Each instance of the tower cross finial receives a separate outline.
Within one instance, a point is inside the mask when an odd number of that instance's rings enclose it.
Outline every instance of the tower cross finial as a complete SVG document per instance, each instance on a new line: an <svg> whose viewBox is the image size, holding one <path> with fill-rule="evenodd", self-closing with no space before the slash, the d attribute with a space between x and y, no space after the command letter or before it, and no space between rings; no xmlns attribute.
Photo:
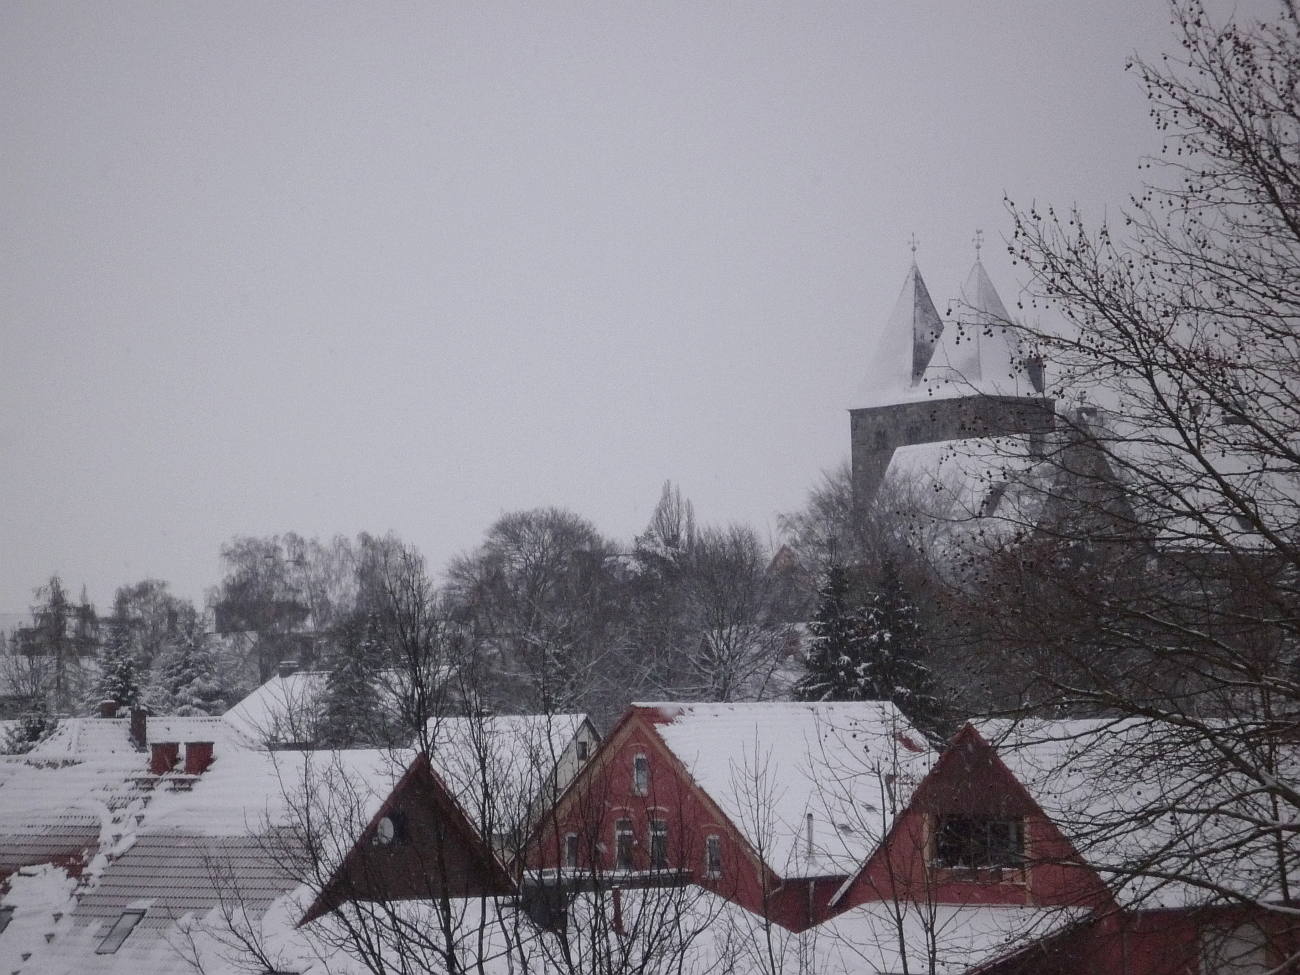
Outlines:
<svg viewBox="0 0 1300 975"><path fill-rule="evenodd" d="M984 232L980 229L976 229L974 240L977 262L979 259L979 253L981 248Z"/></svg>
<svg viewBox="0 0 1300 975"><path fill-rule="evenodd" d="M913 261L915 264L915 255L919 242L914 232L909 239L910 249L913 255Z"/></svg>

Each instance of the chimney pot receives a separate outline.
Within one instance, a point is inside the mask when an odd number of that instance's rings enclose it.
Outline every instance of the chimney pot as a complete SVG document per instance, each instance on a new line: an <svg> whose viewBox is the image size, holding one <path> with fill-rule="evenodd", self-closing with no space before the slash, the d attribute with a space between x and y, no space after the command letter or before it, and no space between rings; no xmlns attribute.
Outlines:
<svg viewBox="0 0 1300 975"><path fill-rule="evenodd" d="M150 773L154 775L163 775L172 770L176 763L179 756L179 742L154 742L151 747Z"/></svg>
<svg viewBox="0 0 1300 975"><path fill-rule="evenodd" d="M99 707L99 718L115 718L118 710L117 702L112 700L105 700L100 702Z"/></svg>
<svg viewBox="0 0 1300 975"><path fill-rule="evenodd" d="M193 775L200 775L212 764L213 756L214 742L187 742L185 746L185 773Z"/></svg>
<svg viewBox="0 0 1300 975"><path fill-rule="evenodd" d="M147 729L147 709L137 706L130 711L130 740L139 752L145 750L148 744Z"/></svg>
<svg viewBox="0 0 1300 975"><path fill-rule="evenodd" d="M282 660L278 666L278 676L282 678L288 678L297 672L299 663L295 660Z"/></svg>

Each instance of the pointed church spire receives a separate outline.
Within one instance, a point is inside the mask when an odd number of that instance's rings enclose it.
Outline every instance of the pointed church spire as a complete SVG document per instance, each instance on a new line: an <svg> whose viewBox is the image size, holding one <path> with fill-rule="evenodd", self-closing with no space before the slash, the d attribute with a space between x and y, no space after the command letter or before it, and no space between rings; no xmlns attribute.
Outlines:
<svg viewBox="0 0 1300 975"><path fill-rule="evenodd" d="M934 352L935 344L943 331L943 324L915 261L916 240L912 237L913 261L905 279L901 294L887 322L878 347L876 375L890 388L913 387L919 384Z"/></svg>

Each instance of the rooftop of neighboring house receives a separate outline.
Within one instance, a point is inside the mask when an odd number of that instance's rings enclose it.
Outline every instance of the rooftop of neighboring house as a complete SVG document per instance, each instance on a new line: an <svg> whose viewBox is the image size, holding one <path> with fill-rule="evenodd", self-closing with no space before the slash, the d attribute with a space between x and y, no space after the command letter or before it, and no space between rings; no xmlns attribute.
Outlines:
<svg viewBox="0 0 1300 975"><path fill-rule="evenodd" d="M286 668L284 672L275 674L223 714L223 720L254 742L293 745L313 743L318 732L321 702L325 692L328 671L291 671Z"/></svg>
<svg viewBox="0 0 1300 975"><path fill-rule="evenodd" d="M785 878L848 874L874 849L935 758L924 738L890 702L774 702L735 704L654 703L633 704L694 781L711 797L772 869Z"/></svg>
<svg viewBox="0 0 1300 975"><path fill-rule="evenodd" d="M481 717L448 717L431 719L426 728L432 764L477 826L489 818L495 822L495 833L522 825L535 814L534 804L547 788L563 789L598 746L601 738L585 713L535 715L493 715Z"/></svg>
<svg viewBox="0 0 1300 975"><path fill-rule="evenodd" d="M1267 901L1280 895L1275 832L1266 827L1277 818L1257 776L1225 759L1225 750L1251 766L1249 726L1215 722L1177 724L1139 719L979 721L976 728L997 750L1000 758L1126 906L1183 907L1212 901L1216 888ZM1265 779L1293 780L1300 771L1300 747L1269 735L1255 770Z"/></svg>

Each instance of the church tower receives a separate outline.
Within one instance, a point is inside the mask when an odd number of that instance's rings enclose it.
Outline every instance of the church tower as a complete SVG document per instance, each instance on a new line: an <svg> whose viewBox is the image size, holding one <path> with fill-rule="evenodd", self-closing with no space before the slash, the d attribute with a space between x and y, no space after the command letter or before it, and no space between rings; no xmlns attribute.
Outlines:
<svg viewBox="0 0 1300 975"><path fill-rule="evenodd" d="M978 253L957 307L946 325L936 309L914 258L873 360L876 404L850 410L852 467L855 498L860 505L871 505L898 446L1010 435L1028 435L1031 445L1044 443L1054 424L1055 400L1044 395L1043 363L1020 347L1017 337L1008 327L1009 317L979 258Z"/></svg>

